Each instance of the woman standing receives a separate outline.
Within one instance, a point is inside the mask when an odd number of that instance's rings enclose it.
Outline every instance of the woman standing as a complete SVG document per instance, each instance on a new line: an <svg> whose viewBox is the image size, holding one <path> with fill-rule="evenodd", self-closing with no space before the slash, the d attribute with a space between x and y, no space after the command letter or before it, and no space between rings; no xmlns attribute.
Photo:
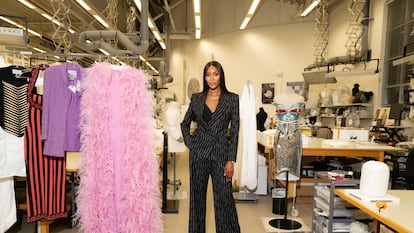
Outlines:
<svg viewBox="0 0 414 233"><path fill-rule="evenodd" d="M190 152L190 206L189 233L205 233L206 203L206 196L209 177L212 177L216 231L218 233L239 233L240 229L234 200L232 194L232 180L237 153L239 125L239 98L237 94L228 91L225 84L225 78L223 69L220 63L216 61L211 61L205 65L203 73L203 91L192 95L189 107L181 124L181 129L185 143ZM197 122L197 127L192 135L190 133L190 125L192 121Z"/></svg>

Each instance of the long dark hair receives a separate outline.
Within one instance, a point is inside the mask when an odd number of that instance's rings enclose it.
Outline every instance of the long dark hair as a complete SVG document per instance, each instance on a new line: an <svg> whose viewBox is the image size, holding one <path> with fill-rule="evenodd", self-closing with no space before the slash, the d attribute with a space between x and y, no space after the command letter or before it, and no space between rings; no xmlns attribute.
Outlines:
<svg viewBox="0 0 414 233"><path fill-rule="evenodd" d="M224 71L221 64L219 62L215 61L209 61L205 66L203 72L203 92L207 92L209 88L209 87L205 78L206 76L207 71L210 66L214 66L218 71L220 75L220 87L222 92L225 93L229 93L229 92L226 87L225 82L225 78Z"/></svg>

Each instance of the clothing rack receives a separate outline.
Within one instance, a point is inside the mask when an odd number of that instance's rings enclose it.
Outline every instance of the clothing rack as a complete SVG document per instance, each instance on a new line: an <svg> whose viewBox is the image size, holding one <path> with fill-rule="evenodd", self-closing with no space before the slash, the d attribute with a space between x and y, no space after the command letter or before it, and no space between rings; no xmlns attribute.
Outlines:
<svg viewBox="0 0 414 233"><path fill-rule="evenodd" d="M12 55L17 55L35 59L35 57L38 59L45 59L43 60L51 61L50 59L54 59L53 61L65 61L73 59L86 58L90 64L96 61L101 62L110 59L115 60L110 62L111 63L117 62L119 63L123 62L118 59L126 59L134 61L141 61L139 54L132 56L118 56L101 54L79 53L42 53L29 51L9 50L0 50L0 56L9 54Z"/></svg>
<svg viewBox="0 0 414 233"><path fill-rule="evenodd" d="M165 213L178 213L179 201L180 200L167 200L167 195L168 175L168 133L164 131L163 134L163 169L162 190L162 212Z"/></svg>
<svg viewBox="0 0 414 233"><path fill-rule="evenodd" d="M79 53L63 53L65 54L59 53L36 53L29 51L6 50L5 50L0 50L0 54L12 54L28 56L50 57L58 56L61 57L82 57L103 58L111 58L115 57L118 58L139 59L139 55L133 56L119 56L109 55L99 54Z"/></svg>

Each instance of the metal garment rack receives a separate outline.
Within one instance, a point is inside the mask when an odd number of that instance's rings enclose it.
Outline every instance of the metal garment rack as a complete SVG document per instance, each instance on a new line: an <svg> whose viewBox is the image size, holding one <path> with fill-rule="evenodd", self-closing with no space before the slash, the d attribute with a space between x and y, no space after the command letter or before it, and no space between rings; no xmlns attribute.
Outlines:
<svg viewBox="0 0 414 233"><path fill-rule="evenodd" d="M163 134L163 167L162 192L162 212L165 213L178 213L179 201L180 200L167 200L167 195L168 175L168 133L164 131Z"/></svg>
<svg viewBox="0 0 414 233"><path fill-rule="evenodd" d="M176 153L174 152L170 153L172 154L173 160L173 180L168 183L168 184L172 185L174 190L173 189L173 193L174 197L176 194L177 189L178 191L179 186L181 186L181 180L177 179L176 176Z"/></svg>

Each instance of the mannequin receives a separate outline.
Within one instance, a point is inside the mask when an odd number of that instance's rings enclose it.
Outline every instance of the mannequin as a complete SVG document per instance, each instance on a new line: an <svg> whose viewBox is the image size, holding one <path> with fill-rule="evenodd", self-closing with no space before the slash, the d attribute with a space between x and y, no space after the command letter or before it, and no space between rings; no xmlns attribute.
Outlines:
<svg viewBox="0 0 414 233"><path fill-rule="evenodd" d="M288 171L288 179L296 181L300 178L301 157L302 153L301 136L300 130L298 130L298 122L301 116L302 110L304 106L304 97L294 93L292 89L288 88L284 93L275 97L274 100L276 109L277 125L274 141L274 148L276 167L275 179L286 179L286 171Z"/></svg>
<svg viewBox="0 0 414 233"><path fill-rule="evenodd" d="M266 129L266 124L268 119L268 115L264 110L263 106L260 103L259 107L258 112L256 115L257 130L261 131L265 131Z"/></svg>
<svg viewBox="0 0 414 233"><path fill-rule="evenodd" d="M177 102L173 101L172 101L168 103L167 102L165 116L166 126L165 128L168 133L168 152L172 153L179 152L184 152L186 148L183 139L181 132L180 124L183 118L181 113L180 106Z"/></svg>

